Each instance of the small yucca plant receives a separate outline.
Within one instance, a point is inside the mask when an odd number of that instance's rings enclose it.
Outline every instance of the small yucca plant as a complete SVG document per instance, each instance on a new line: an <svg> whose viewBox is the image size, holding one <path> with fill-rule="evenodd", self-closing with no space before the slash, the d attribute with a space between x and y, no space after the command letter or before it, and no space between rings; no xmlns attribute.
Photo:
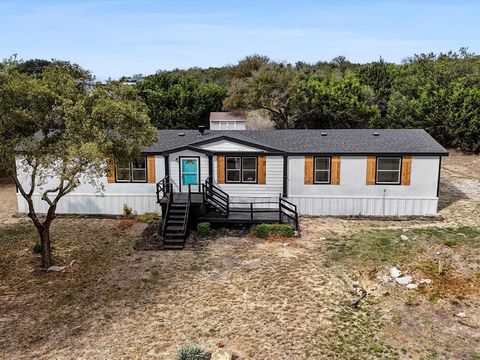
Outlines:
<svg viewBox="0 0 480 360"><path fill-rule="evenodd" d="M197 345L192 344L190 345L186 345L181 347L177 352L177 359L180 360L209 360L211 356L211 354L207 351L206 351L199 346Z"/></svg>

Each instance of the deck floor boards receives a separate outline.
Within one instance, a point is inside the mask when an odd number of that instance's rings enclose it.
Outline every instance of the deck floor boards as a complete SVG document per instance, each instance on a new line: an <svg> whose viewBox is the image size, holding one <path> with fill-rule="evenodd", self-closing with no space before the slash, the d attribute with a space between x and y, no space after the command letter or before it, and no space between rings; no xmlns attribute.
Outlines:
<svg viewBox="0 0 480 360"><path fill-rule="evenodd" d="M279 218L279 211L278 207L268 207L256 208L253 213L253 217L248 208L242 208L245 210L241 212L234 210L239 208L231 208L228 217L217 213L208 213L198 218L197 221L207 221L212 223L225 224L231 223L232 224L238 223L247 224L272 223L281 222ZM203 204L203 193L191 193L191 206L198 206ZM188 199L188 193L178 193L174 193L173 203L186 203ZM160 200L160 204L168 204L168 196L165 197Z"/></svg>

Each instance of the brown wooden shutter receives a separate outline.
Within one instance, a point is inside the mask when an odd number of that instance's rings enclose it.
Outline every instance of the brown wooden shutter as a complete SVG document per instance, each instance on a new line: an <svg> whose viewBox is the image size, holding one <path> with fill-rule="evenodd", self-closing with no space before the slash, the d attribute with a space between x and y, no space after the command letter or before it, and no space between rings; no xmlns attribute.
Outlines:
<svg viewBox="0 0 480 360"><path fill-rule="evenodd" d="M266 156L264 155L259 155L258 158L258 184L266 184Z"/></svg>
<svg viewBox="0 0 480 360"><path fill-rule="evenodd" d="M410 185L411 171L411 156L403 156L402 158L402 162L401 169L402 167L401 174L401 185Z"/></svg>
<svg viewBox="0 0 480 360"><path fill-rule="evenodd" d="M331 184L334 185L339 185L340 183L340 156L332 156L331 159Z"/></svg>
<svg viewBox="0 0 480 360"><path fill-rule="evenodd" d="M110 183L115 183L115 163L113 158L110 158L106 161L108 162L107 169L107 182Z"/></svg>
<svg viewBox="0 0 480 360"><path fill-rule="evenodd" d="M155 155L147 155L147 179L148 183L154 183L156 182L155 169Z"/></svg>
<svg viewBox="0 0 480 360"><path fill-rule="evenodd" d="M313 184L313 170L314 158L312 155L309 155L305 156L305 169L304 184Z"/></svg>
<svg viewBox="0 0 480 360"><path fill-rule="evenodd" d="M225 156L223 155L218 155L217 158L217 183L220 184L224 184L225 182Z"/></svg>
<svg viewBox="0 0 480 360"><path fill-rule="evenodd" d="M368 185L375 185L376 181L376 156L368 156L367 159L366 184Z"/></svg>

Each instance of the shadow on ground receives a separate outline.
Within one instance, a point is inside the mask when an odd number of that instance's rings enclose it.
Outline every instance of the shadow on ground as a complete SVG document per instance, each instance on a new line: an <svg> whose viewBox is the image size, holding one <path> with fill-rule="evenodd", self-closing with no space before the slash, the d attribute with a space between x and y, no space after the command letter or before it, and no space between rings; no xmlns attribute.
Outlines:
<svg viewBox="0 0 480 360"><path fill-rule="evenodd" d="M440 182L440 190L438 208L439 211L448 207L456 202L460 200L466 199L470 198L466 194L451 182L443 178L442 178Z"/></svg>

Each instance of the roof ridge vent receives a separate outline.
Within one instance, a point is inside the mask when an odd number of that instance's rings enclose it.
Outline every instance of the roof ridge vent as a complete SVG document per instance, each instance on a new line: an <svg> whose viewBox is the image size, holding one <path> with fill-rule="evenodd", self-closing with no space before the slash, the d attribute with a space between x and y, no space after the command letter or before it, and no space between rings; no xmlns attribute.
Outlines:
<svg viewBox="0 0 480 360"><path fill-rule="evenodd" d="M185 136L185 133L184 132L180 132L179 131L178 136Z"/></svg>
<svg viewBox="0 0 480 360"><path fill-rule="evenodd" d="M327 133L325 132L321 132L321 136L327 136Z"/></svg>
<svg viewBox="0 0 480 360"><path fill-rule="evenodd" d="M378 136L381 135L377 132L373 132L373 136Z"/></svg>

